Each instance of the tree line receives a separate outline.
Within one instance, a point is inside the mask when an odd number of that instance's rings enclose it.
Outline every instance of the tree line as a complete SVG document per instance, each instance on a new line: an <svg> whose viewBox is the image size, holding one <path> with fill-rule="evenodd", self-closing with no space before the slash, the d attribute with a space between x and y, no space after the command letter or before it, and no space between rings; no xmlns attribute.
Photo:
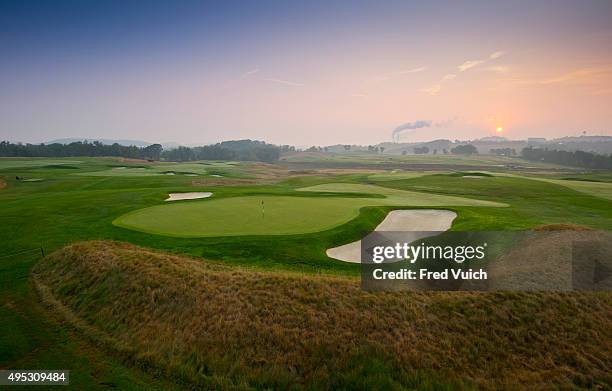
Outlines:
<svg viewBox="0 0 612 391"><path fill-rule="evenodd" d="M215 160L261 161L270 163L278 160L282 150L291 150L292 147L285 146L281 147L261 141L251 140L238 140L236 141L226 141L212 145L196 147L180 147L171 150L163 151L162 156L165 160L176 161Z"/></svg>
<svg viewBox="0 0 612 391"><path fill-rule="evenodd" d="M573 151L551 150L539 148L527 147L522 150L521 154L524 159L535 161L540 161L564 165L582 167L596 169L612 169L612 154L608 155L595 154L593 153L582 151Z"/></svg>
<svg viewBox="0 0 612 391"><path fill-rule="evenodd" d="M207 160L232 160L273 162L279 159L281 150L290 150L294 147L285 146L281 147L260 141L252 140L239 140L235 141L226 141L212 145L196 147L181 147L165 151L160 144L153 144L145 147L131 146L125 146L115 143L111 145L104 144L97 141L89 142L74 142L67 144L54 143L50 144L33 144L11 143L7 141L0 142L0 157L70 157L85 156L96 157L109 156L140 159L178 161Z"/></svg>
<svg viewBox="0 0 612 391"><path fill-rule="evenodd" d="M159 144L153 144L146 147L126 146L115 143L111 145L104 144L97 141L89 142L74 142L67 144L54 143L52 144L33 144L11 143L7 141L0 141L0 156L5 157L65 157L88 156L94 157L111 156L139 159L159 160L163 147Z"/></svg>

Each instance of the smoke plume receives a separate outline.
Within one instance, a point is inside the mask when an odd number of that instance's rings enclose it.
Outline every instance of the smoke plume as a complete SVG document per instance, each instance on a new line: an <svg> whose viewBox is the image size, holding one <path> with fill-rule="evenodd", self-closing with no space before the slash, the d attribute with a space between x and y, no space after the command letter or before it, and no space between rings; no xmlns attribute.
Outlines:
<svg viewBox="0 0 612 391"><path fill-rule="evenodd" d="M427 120L418 120L418 121L406 123L399 126L394 129L392 133L392 138L394 142L397 142L401 133L407 131L413 131L417 129L426 127L430 127L433 121Z"/></svg>

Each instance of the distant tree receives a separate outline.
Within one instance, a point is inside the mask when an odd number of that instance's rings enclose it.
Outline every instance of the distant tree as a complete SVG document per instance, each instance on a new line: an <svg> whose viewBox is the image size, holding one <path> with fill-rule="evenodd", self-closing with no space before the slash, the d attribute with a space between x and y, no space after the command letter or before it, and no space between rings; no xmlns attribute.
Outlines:
<svg viewBox="0 0 612 391"><path fill-rule="evenodd" d="M437 155L437 149L434 149L433 151L433 155Z"/></svg>
<svg viewBox="0 0 612 391"><path fill-rule="evenodd" d="M162 152L163 149L161 144L153 144L144 148L141 152L142 157L152 160L160 160L160 156Z"/></svg>
<svg viewBox="0 0 612 391"><path fill-rule="evenodd" d="M343 146L345 150L346 151L350 151L351 147L351 145L345 145Z"/></svg>
<svg viewBox="0 0 612 391"><path fill-rule="evenodd" d="M451 149L451 153L453 154L466 155L472 154L476 154L478 153L477 149L474 145L470 144L466 144L464 145L460 145Z"/></svg>
<svg viewBox="0 0 612 391"><path fill-rule="evenodd" d="M552 150L529 147L522 149L521 155L524 159L535 161L541 161L565 165L571 166L591 168L594 169L612 169L612 154L606 155L596 154L579 150L574 152L558 150Z"/></svg>
<svg viewBox="0 0 612 391"><path fill-rule="evenodd" d="M427 146L423 146L421 147L415 147L414 149L414 153L417 154L427 154L429 153L429 149Z"/></svg>
<svg viewBox="0 0 612 391"><path fill-rule="evenodd" d="M407 151L406 150L402 150L401 154L405 156L407 153Z"/></svg>
<svg viewBox="0 0 612 391"><path fill-rule="evenodd" d="M446 155L448 154L448 150L447 149L443 149L443 154Z"/></svg>
<svg viewBox="0 0 612 391"><path fill-rule="evenodd" d="M383 154L385 149L385 147L381 146L380 149L380 153Z"/></svg>
<svg viewBox="0 0 612 391"><path fill-rule="evenodd" d="M161 145L157 144L142 148L135 146L124 146L116 143L109 145L96 141L90 143L86 141L73 142L68 144L52 143L54 144L14 144L3 140L0 144L0 156L9 157L56 157L89 156L93 157L100 156L113 156L131 158L159 158L158 153L161 152Z"/></svg>

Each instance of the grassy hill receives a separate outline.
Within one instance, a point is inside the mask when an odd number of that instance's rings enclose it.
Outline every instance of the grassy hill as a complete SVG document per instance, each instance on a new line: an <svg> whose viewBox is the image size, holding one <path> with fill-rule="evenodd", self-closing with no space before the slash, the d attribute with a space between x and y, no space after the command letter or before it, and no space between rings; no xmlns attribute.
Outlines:
<svg viewBox="0 0 612 391"><path fill-rule="evenodd" d="M71 245L55 252L36 265L33 271L35 286L45 302L79 331L126 362L159 376L187 385L214 388L346 389L461 388L538 388L609 387L612 381L609 369L612 363L612 296L608 293L370 293L360 290L358 279L257 270L220 264L153 251L117 242L92 241Z"/></svg>

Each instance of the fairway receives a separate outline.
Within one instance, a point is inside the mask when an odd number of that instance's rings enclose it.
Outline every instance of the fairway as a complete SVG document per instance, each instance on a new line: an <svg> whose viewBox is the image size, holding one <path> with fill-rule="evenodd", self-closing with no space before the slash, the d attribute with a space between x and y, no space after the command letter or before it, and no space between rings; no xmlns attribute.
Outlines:
<svg viewBox="0 0 612 391"><path fill-rule="evenodd" d="M236 197L214 200L155 206L134 211L117 218L113 223L121 227L149 233L185 237L255 235L285 235L318 232L344 224L357 216L360 208L367 206L440 206L461 205L484 206L507 206L503 204L451 196L429 194L385 188L380 186L353 184L327 184L299 189L303 191L356 193L385 195L381 198L257 196Z"/></svg>
<svg viewBox="0 0 612 391"><path fill-rule="evenodd" d="M55 165L64 165L79 164L83 162L76 160L54 159L45 159L31 158L27 159L19 158L0 158L0 170L15 168L24 168L41 167Z"/></svg>
<svg viewBox="0 0 612 391"><path fill-rule="evenodd" d="M509 205L503 203L460 197L394 189L380 186L364 184L344 183L329 183L297 189L301 191L331 193L351 193L374 194L385 195L384 199L367 199L370 205L386 205L409 206L447 206L451 205L462 206L477 206L504 207Z"/></svg>
<svg viewBox="0 0 612 391"><path fill-rule="evenodd" d="M223 162L207 161L209 162L189 163L172 163L150 164L142 166L117 166L111 167L105 170L88 172L81 172L75 173L72 175L99 177L134 177L145 176L178 175L183 175L198 176L202 175L219 176L219 174L238 176L243 175L236 162Z"/></svg>

